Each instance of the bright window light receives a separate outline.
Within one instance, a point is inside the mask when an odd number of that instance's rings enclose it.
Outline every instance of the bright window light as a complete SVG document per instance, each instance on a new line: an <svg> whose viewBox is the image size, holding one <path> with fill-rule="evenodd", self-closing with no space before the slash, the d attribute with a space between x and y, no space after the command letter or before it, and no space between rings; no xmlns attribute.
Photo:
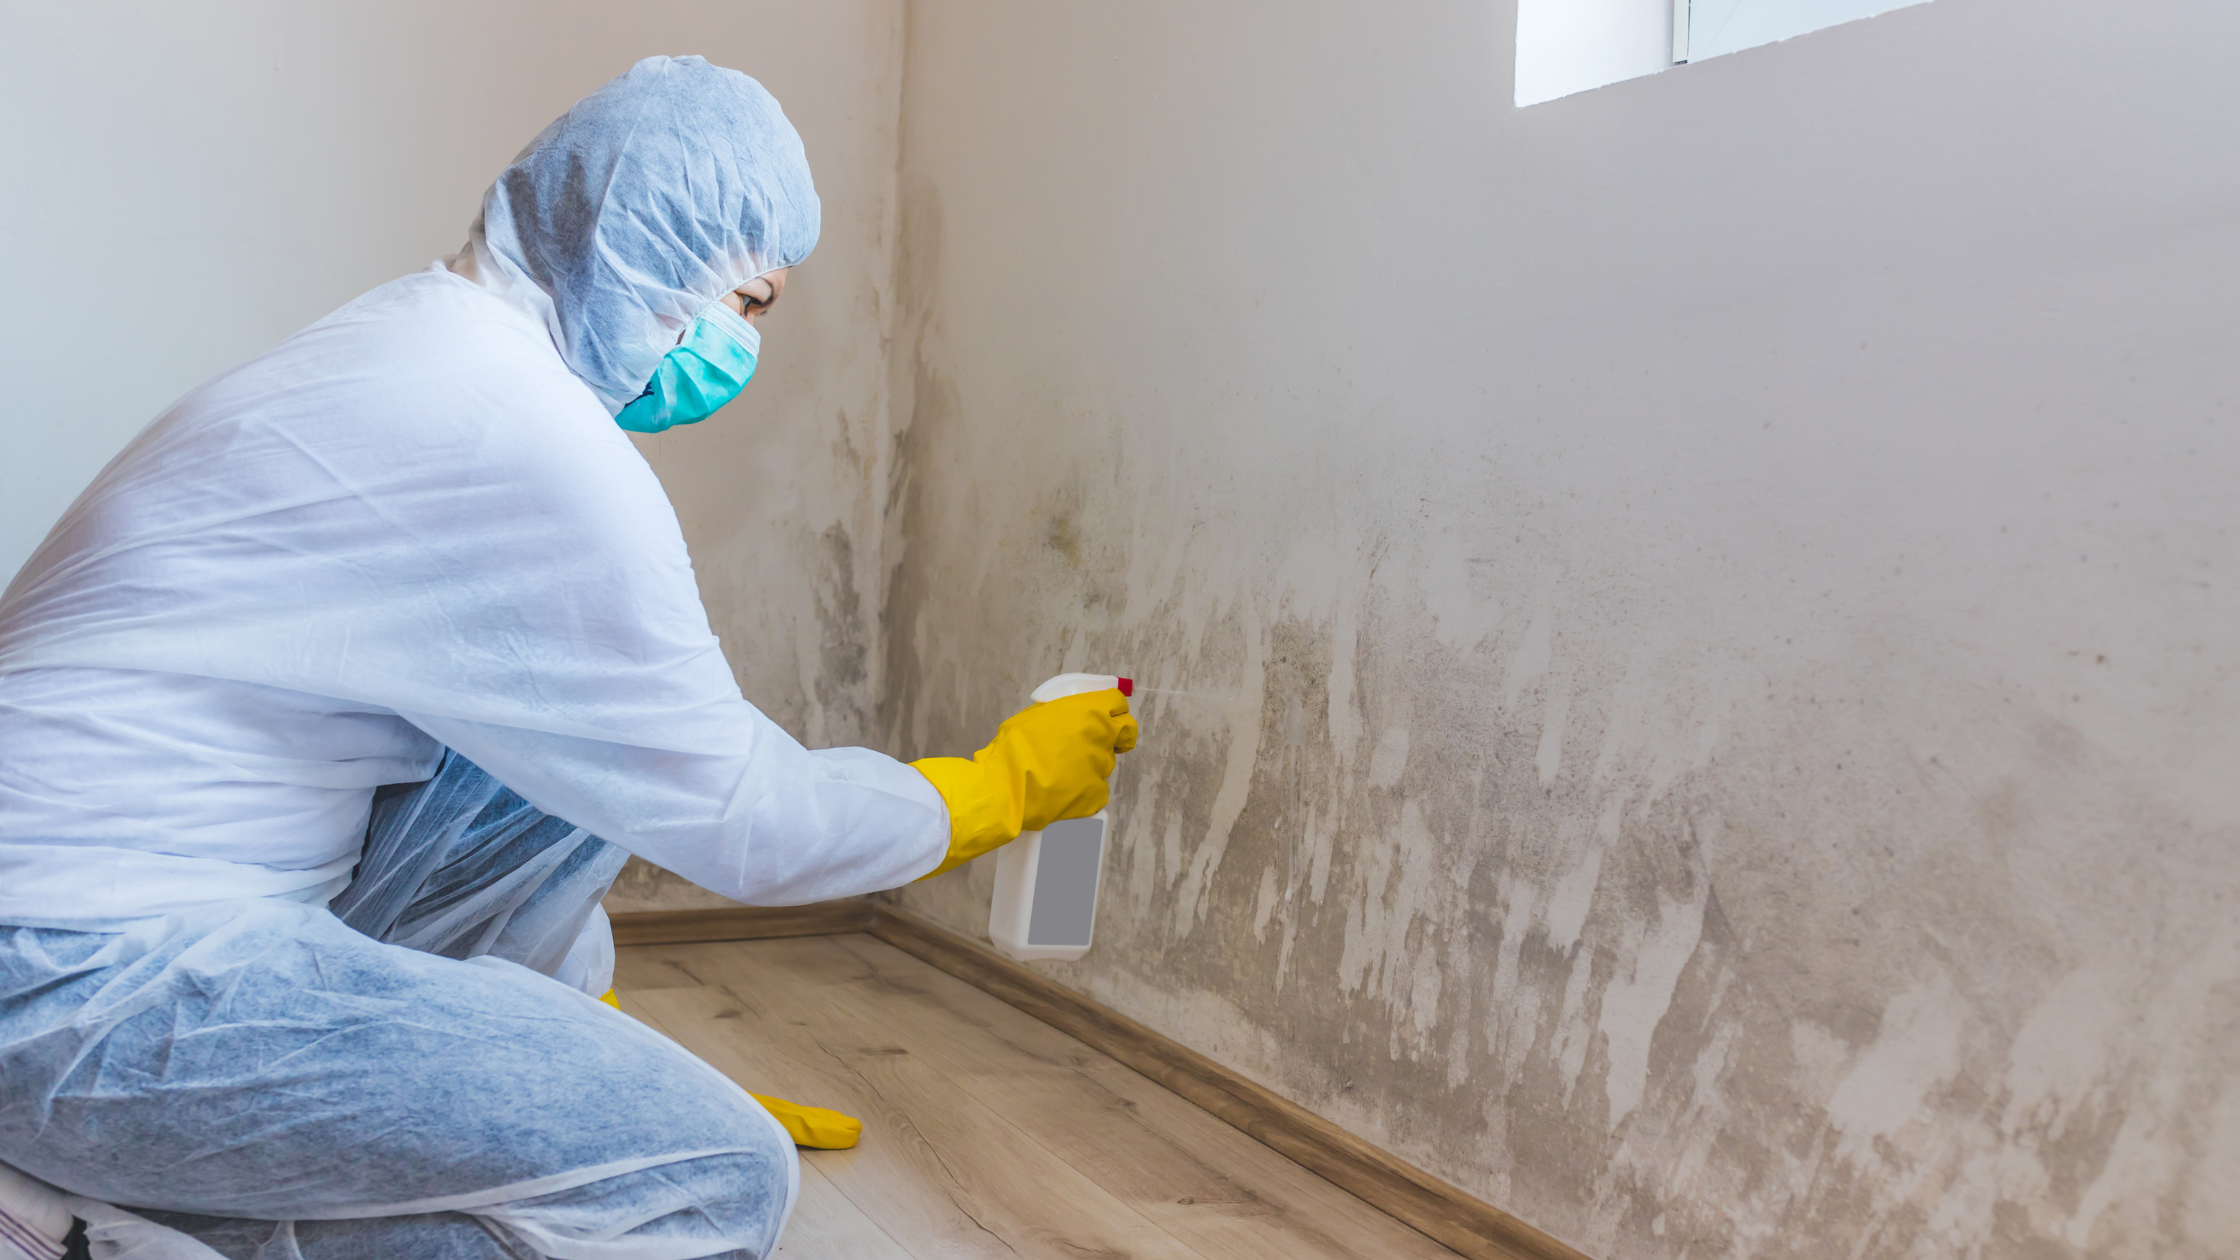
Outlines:
<svg viewBox="0 0 2240 1260"><path fill-rule="evenodd" d="M1926 0L1519 0L1515 99L1518 106L1534 104L1691 62L1774 42L1916 4Z"/></svg>
<svg viewBox="0 0 2240 1260"><path fill-rule="evenodd" d="M1673 65L1671 27L1675 0L1519 0L1515 100L1522 107L1611 83L1655 73Z"/></svg>

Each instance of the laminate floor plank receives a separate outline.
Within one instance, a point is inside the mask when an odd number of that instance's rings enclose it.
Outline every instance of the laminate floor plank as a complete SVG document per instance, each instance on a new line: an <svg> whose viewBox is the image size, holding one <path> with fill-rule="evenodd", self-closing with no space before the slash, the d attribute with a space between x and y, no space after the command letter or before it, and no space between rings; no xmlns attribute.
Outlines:
<svg viewBox="0 0 2240 1260"><path fill-rule="evenodd" d="M830 1152L805 1152L801 1164L801 1185L794 1212L774 1254L780 1260L914 1260L913 1256L841 1192L820 1169L818 1159Z"/></svg>
<svg viewBox="0 0 2240 1260"><path fill-rule="evenodd" d="M910 1260L914 1258L832 1184L816 1162L832 1152L801 1152L799 1190L793 1212L774 1256L785 1260L821 1260L826 1257L848 1257L854 1260ZM642 1002L632 999L625 1001L625 1011L676 1040L675 1034L659 1022Z"/></svg>
<svg viewBox="0 0 2240 1260"><path fill-rule="evenodd" d="M729 956L723 951L752 942L727 942L684 945L665 944L619 947L616 952L617 956L614 984L618 994L625 995L636 991L701 986L702 982L692 970L696 960L702 968L711 964L694 958L690 951L714 948L718 958Z"/></svg>
<svg viewBox="0 0 2240 1260"><path fill-rule="evenodd" d="M858 1018L886 1022L895 1036L1100 1185L1208 1255L1254 1260L1367 1255L1451 1260L1453 1253L1327 1182L1156 1083L1011 1006L872 937L830 937L820 949L771 951L787 964L770 970L777 978L841 995Z"/></svg>
<svg viewBox="0 0 2240 1260"><path fill-rule="evenodd" d="M894 1039L834 1024L819 1004L790 993L774 1000L772 978L749 966L749 982L626 993L625 1005L749 1089L841 1110L865 1121L866 1139L852 1151L803 1153L847 1199L915 1260L1016 1257L1074 1260L1084 1254L1150 1260L1207 1260L1060 1160Z"/></svg>
<svg viewBox="0 0 2240 1260"><path fill-rule="evenodd" d="M828 938L864 970L852 991L884 1020L911 1017L896 1033L987 1103L1118 1196L1210 1256L1279 1260L1366 1255L1404 1260L1455 1260L1455 1253L1311 1172L1149 1078L978 989L866 934ZM984 1045L991 1036L1015 1053L998 1061Z"/></svg>
<svg viewBox="0 0 2240 1260"><path fill-rule="evenodd" d="M905 1051L913 1066L967 1099L1100 1191L1208 1260L1293 1260L1361 1256L1416 1260L1452 1259L1453 1253L1332 1185L1161 1086L1021 1011L872 937L857 935L632 948L626 984L656 984L725 992L769 1014L815 1026L817 1039L853 1049L867 1080L881 1075L866 1050ZM958 1160L973 1159L975 1133L951 1126L940 1153ZM863 1117L867 1151L906 1116ZM796 1095L740 1077L751 1088L847 1110L848 1103L806 1092ZM858 1200L858 1170L832 1168L834 1184ZM666 1011L680 994L662 993L644 997Z"/></svg>

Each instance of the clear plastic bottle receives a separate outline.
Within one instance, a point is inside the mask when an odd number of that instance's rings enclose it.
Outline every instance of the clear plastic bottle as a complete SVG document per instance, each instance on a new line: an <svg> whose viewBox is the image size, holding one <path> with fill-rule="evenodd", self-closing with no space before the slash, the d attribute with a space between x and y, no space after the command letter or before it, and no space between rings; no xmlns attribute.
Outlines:
<svg viewBox="0 0 2240 1260"><path fill-rule="evenodd" d="M1002 952L1019 961L1074 960L1086 953L1091 943L1108 826L1107 810L1086 817L1059 821L1040 831L1028 831L997 851L996 884L990 912L989 935ZM1125 696L1132 693L1132 680L1112 675L1071 673L1051 678L1032 691L1029 699L1037 703L1094 691L1117 689Z"/></svg>

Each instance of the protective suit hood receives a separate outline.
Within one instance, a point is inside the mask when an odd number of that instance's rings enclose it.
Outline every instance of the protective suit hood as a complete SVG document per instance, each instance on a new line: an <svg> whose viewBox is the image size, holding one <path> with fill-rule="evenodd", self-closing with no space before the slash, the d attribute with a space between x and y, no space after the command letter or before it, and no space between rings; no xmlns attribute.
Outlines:
<svg viewBox="0 0 2240 1260"><path fill-rule="evenodd" d="M541 133L489 188L465 250L449 263L453 271L522 307L544 323L563 359L613 415L643 391L662 358L705 306L750 280L807 258L819 237L820 209L801 140L774 98L755 80L697 57L649 57L579 102Z"/></svg>

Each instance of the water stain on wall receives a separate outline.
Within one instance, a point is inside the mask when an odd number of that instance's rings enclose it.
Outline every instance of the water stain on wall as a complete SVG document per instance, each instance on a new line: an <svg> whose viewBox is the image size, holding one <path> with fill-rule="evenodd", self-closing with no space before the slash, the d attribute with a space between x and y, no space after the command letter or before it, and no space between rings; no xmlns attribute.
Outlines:
<svg viewBox="0 0 2240 1260"><path fill-rule="evenodd" d="M2028 257L1980 284L1830 271L1830 287L1766 269L1750 250L1704 247L1713 262L1629 320L1674 206L1619 213L1632 203L1512 137L1425 130L1500 153L1460 198L1456 162L1411 177L1394 151L1337 218L1389 224L1391 190L1468 205L1469 224L1416 257L1323 216L1268 178L1266 136L1211 148L1166 132L1096 158L1120 173L1073 202L1066 184L1007 160L1065 161L1074 131L1029 119L1038 151L990 139L1017 109L980 62L904 113L894 313L886 368L896 426L879 436L876 510L792 557L854 583L821 587L771 696L801 731L846 728L838 696L862 695L866 742L903 756L968 752L1023 700L1028 687L1065 668L1137 676L1144 742L1122 763L1097 949L1048 969L1077 987L1609 1260L1683 1257L2182 1257L2233 1255L2240 1243L2240 837L2212 792L2129 751L2176 746L2155 733L2080 717L2091 655L2046 665L2000 601L2055 588L2007 578L2029 565L2076 562L2016 541L2034 523L2097 550L2117 526L2080 509L2039 510L2009 496L2017 526L1956 511L1934 531L1838 499L1871 485L1907 501L1993 493L1921 473L1926 448L1973 457L1944 430L1875 444L1910 417L2028 416L2028 431L2069 423L2050 394L2035 413L1982 384L2045 379L2084 394L2097 423L2146 413L2105 383L2136 365L2065 374L2049 355L1968 338L1982 325L2045 325L2039 346L2119 342L2101 319L2046 333L2058 312L2132 300L2142 328L2189 292L2169 273L2081 273L2059 302ZM1530 320L1490 307L1478 288L1433 312L1413 308L1443 291L1492 206L1548 248L1484 254L1485 271L1544 305ZM1394 267L1363 266L1363 315L1327 336L1326 294L1288 290L1305 242L1355 241ZM898 894L908 906L979 934L993 883L985 861ZM1024 10L927 9L912 22L978 49L980 38L1023 38ZM1576 141L1641 138L1600 169L1638 171L1675 147L1649 109ZM1094 92L1051 92L1128 136L1138 101L1203 82L1227 117L1234 70L1132 93L1124 126ZM1823 335L1870 308L1912 351ZM1683 208L1714 224L1738 204L1721 179ZM2172 616L2209 608L2206 547ZM2036 605L2045 635L2115 624ZM1618 250L1617 280L1588 286L1579 259ZM1819 217L1780 257L1822 259ZM1135 44L1127 75L1157 71L1164 41ZM2000 477L2036 448L1971 438L1996 449ZM1064 255L1018 223L1068 225ZM1955 372L1918 365L1965 345L1975 357ZM1732 109L1719 123L1741 136L1763 119ZM1778 206L1796 189L1791 170L1758 202ZM1673 407L1674 381L1714 402Z"/></svg>
<svg viewBox="0 0 2240 1260"><path fill-rule="evenodd" d="M1110 661L1162 689L1139 696L1144 745L1123 764L1097 950L1054 973L1589 1250L1614 1256L1821 1256L1838 1239L1870 1256L2196 1255L2227 1145L2240 929L2153 943L2135 932L2145 922L2219 923L2217 892L2172 886L2161 870L2226 870L2232 841L2142 813L2137 786L2052 714L2017 720L2013 744L1928 752L1904 733L1933 719L1893 677L1935 667L1928 645L1827 641L1786 670L1663 690L1607 638L1565 626L1608 620L1597 596L1538 569L1500 575L1515 597L1459 638L1435 614L1420 539L1390 538L1356 558L1348 604L1320 606L1270 573L1207 575L1222 564L1131 565L1110 531L1052 532L1052 518L1126 519L1108 493L1019 514L1012 537L923 553L889 587L887 729L912 751L965 748L1001 715L1027 656L1039 671ZM961 932L984 929L989 876L971 867L900 895ZM951 443L969 422L957 389L924 370L909 442ZM920 485L904 497L905 527L971 537ZM1167 589L1094 590L1100 573L1176 573ZM941 566L978 548L1003 559L975 586ZM1118 611L1069 626L1095 598ZM2057 921L2048 904L2101 907ZM1982 688L1953 669L1945 688Z"/></svg>

